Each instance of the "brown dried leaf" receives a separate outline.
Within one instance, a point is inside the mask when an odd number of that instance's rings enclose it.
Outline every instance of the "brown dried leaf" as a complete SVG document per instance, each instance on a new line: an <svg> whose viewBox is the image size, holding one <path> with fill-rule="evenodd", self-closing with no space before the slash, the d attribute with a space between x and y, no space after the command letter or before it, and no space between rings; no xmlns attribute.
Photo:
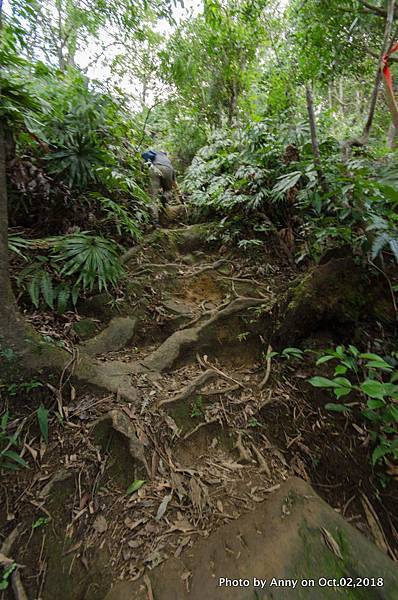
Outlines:
<svg viewBox="0 0 398 600"><path fill-rule="evenodd" d="M164 498L159 506L155 519L156 521L160 521L164 515L167 509L167 507L172 498L172 493L164 497Z"/></svg>
<svg viewBox="0 0 398 600"><path fill-rule="evenodd" d="M95 520L92 526L95 531L99 533L103 533L108 529L108 525L106 520L104 516L102 515L98 515Z"/></svg>
<svg viewBox="0 0 398 600"><path fill-rule="evenodd" d="M145 522L147 520L144 518L142 518L134 521L128 517L126 517L124 521L125 526L129 529L132 530L133 530L141 524Z"/></svg>

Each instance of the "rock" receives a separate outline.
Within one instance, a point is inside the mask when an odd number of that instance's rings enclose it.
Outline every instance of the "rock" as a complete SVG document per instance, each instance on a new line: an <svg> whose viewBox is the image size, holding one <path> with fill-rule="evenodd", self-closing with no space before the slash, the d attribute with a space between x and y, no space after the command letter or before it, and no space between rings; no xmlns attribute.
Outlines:
<svg viewBox="0 0 398 600"><path fill-rule="evenodd" d="M192 600L244 600L251 598L282 600L315 600L348 597L360 600L365 598L391 600L396 597L398 582L398 570L392 561L321 499L307 483L297 478L291 478L275 493L255 510L220 528L207 538L197 542L192 549L185 551L180 558L170 558L148 573L153 595L158 600L179 600L186 597ZM104 600L147 600L147 585L142 578L135 582L117 582ZM341 578L355 582L364 578L374 578L375 582L383 580L383 586L351 588L342 583L340 589L335 589L329 580ZM265 581L264 587L254 585L256 579ZM285 582L278 585L271 585L273 579ZM236 582L235 585L226 585L226 579ZM296 588L291 584L297 580Z"/></svg>
<svg viewBox="0 0 398 600"><path fill-rule="evenodd" d="M193 307L192 306L178 300L171 298L162 302L165 308L176 315L191 316L193 311Z"/></svg>
<svg viewBox="0 0 398 600"><path fill-rule="evenodd" d="M125 347L130 342L134 335L137 323L137 318L122 317L118 317L112 319L109 325L95 337L81 344L81 349L90 356L94 356L113 351L117 351Z"/></svg>
<svg viewBox="0 0 398 600"><path fill-rule="evenodd" d="M98 330L98 326L94 320L87 318L75 322L72 327L74 331L79 337L80 339L85 340L95 336Z"/></svg>
<svg viewBox="0 0 398 600"><path fill-rule="evenodd" d="M80 313L86 316L91 317L105 321L109 321L117 313L116 308L113 307L113 296L106 292L94 295L90 298L79 300L78 305L79 314Z"/></svg>
<svg viewBox="0 0 398 600"><path fill-rule="evenodd" d="M271 340L272 346L277 349L287 346L297 344L312 333L320 329L352 328L365 311L369 311L369 281L366 275L354 262L350 257L330 260L327 264L318 266L311 270L289 292L279 311L279 321Z"/></svg>

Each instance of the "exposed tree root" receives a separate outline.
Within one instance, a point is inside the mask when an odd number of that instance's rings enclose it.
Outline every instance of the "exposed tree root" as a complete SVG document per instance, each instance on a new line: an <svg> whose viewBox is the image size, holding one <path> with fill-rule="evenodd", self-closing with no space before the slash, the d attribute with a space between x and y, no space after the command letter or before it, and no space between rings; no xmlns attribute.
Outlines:
<svg viewBox="0 0 398 600"><path fill-rule="evenodd" d="M209 381L218 377L218 374L214 370L210 368L202 373L186 386L177 394L171 398L166 399L162 401L158 405L159 407L163 405L187 399L195 393L199 389L205 384Z"/></svg>
<svg viewBox="0 0 398 600"><path fill-rule="evenodd" d="M237 298L224 308L215 312L208 320L198 326L175 332L156 350L147 357L141 364L144 368L155 371L161 372L172 367L181 355L183 351L195 346L198 349L209 344L211 340L211 334L212 326L219 321L249 309L250 308L264 304L264 299L254 298Z"/></svg>

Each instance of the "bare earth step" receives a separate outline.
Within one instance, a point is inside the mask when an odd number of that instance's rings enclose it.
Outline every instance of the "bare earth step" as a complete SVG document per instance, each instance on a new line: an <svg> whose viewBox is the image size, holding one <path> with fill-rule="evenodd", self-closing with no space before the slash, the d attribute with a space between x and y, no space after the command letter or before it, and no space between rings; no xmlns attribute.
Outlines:
<svg viewBox="0 0 398 600"><path fill-rule="evenodd" d="M342 598L370 600L377 599L394 600L398 598L398 570L396 565L322 500L307 483L300 479L291 478L266 502L262 503L257 509L222 527L177 558L171 558L136 582L117 582L104 600L146 600L151 597L160 600L211 600L288 599L323 600Z"/></svg>

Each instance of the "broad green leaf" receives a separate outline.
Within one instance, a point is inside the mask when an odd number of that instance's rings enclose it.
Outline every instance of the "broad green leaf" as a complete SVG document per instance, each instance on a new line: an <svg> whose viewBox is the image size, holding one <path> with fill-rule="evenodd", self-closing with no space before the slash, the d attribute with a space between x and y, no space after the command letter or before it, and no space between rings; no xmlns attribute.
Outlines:
<svg viewBox="0 0 398 600"><path fill-rule="evenodd" d="M316 362L316 366L318 366L331 360L335 359L336 357L331 355L327 355L319 358Z"/></svg>
<svg viewBox="0 0 398 600"><path fill-rule="evenodd" d="M351 389L346 387L338 387L340 388L335 388L334 387L333 392L337 399L338 399L349 394L351 391Z"/></svg>
<svg viewBox="0 0 398 600"><path fill-rule="evenodd" d="M369 368L375 368L387 371L392 371L393 367L387 363L388 362L382 360L376 361L377 360L373 360L368 362L367 361L366 367Z"/></svg>
<svg viewBox="0 0 398 600"><path fill-rule="evenodd" d="M327 378L316 376L310 379L309 378L309 382L312 386L320 388L331 388L340 387L339 383L337 383L334 381Z"/></svg>
<svg viewBox="0 0 398 600"><path fill-rule="evenodd" d="M383 400L379 399L369 399L367 402L367 406L371 409L375 409L380 408L385 406L385 402Z"/></svg>
<svg viewBox="0 0 398 600"><path fill-rule="evenodd" d="M378 381L374 380L365 380L360 386L360 388L364 393L372 398L376 398L383 399L386 394L386 391L384 385Z"/></svg>
<svg viewBox="0 0 398 600"><path fill-rule="evenodd" d="M335 369L334 375L342 375L346 373L348 369L347 368L345 365L337 365Z"/></svg>

